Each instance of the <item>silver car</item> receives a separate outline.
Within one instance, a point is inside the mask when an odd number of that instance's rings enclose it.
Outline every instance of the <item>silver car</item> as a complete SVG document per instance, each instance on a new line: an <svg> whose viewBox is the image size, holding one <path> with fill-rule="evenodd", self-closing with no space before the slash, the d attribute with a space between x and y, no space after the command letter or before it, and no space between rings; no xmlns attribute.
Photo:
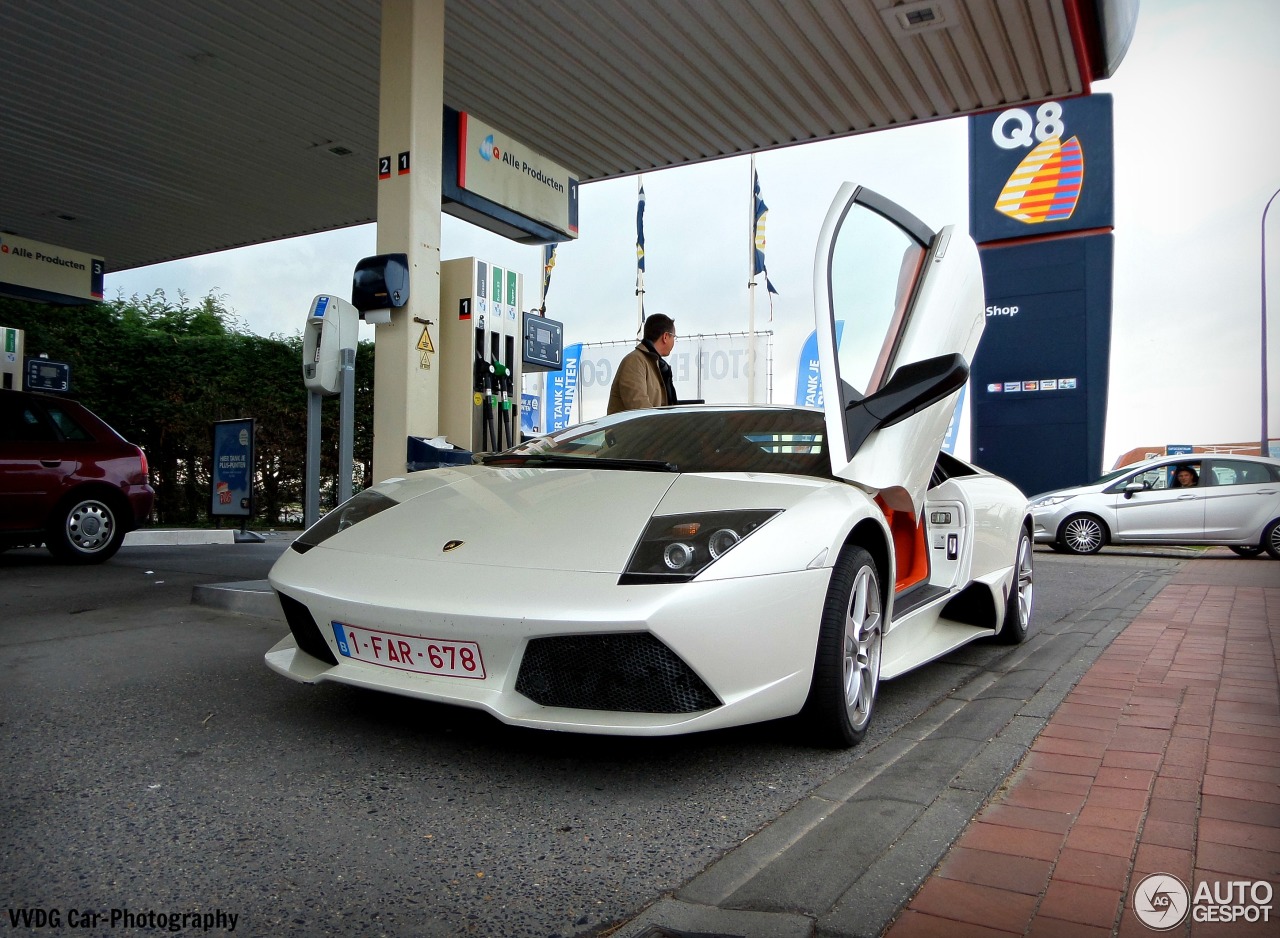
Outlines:
<svg viewBox="0 0 1280 938"><path fill-rule="evenodd" d="M1250 456L1199 453L1156 458L1115 470L1093 483L1037 495L1031 500L1035 541L1072 554L1093 554L1106 544L1225 545L1243 557L1254 557L1265 551L1280 560L1280 460Z"/></svg>

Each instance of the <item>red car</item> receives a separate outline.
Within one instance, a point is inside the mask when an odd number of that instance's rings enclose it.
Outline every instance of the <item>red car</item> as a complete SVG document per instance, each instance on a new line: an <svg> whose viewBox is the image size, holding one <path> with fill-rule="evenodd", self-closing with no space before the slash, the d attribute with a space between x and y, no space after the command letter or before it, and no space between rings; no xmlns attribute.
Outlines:
<svg viewBox="0 0 1280 938"><path fill-rule="evenodd" d="M117 552L127 532L141 525L151 512L155 492L148 483L148 464L142 449L125 441L116 431L78 402L51 395L0 389L0 549L44 543L58 560L83 564L104 562Z"/></svg>

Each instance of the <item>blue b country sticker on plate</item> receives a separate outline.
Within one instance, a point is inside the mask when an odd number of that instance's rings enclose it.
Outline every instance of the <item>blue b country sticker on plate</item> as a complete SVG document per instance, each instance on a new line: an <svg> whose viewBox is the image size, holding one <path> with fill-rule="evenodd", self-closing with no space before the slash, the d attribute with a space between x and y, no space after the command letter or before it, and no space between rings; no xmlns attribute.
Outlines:
<svg viewBox="0 0 1280 938"><path fill-rule="evenodd" d="M344 656L351 657L352 653L345 638L342 623L335 621L330 623L334 632L339 651Z"/></svg>

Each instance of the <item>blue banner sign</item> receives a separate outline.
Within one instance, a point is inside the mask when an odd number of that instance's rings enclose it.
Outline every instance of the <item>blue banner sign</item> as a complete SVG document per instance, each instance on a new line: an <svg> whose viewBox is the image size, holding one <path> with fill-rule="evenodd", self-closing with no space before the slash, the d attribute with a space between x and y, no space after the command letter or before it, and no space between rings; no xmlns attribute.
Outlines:
<svg viewBox="0 0 1280 938"><path fill-rule="evenodd" d="M528 435L537 435L543 433L542 403L538 395L522 393L520 401L520 424L522 433Z"/></svg>
<svg viewBox="0 0 1280 938"><path fill-rule="evenodd" d="M797 364L797 374L795 398L795 405L823 409L823 395L820 362L815 331L812 331L802 347ZM835 324L836 332L835 347L839 349L844 327L844 320L837 320Z"/></svg>
<svg viewBox="0 0 1280 938"><path fill-rule="evenodd" d="M564 367L558 371L546 373L546 403L545 408L546 432L554 432L565 428L572 424L575 400L577 395L579 367L582 353L582 343L575 343L564 348Z"/></svg>

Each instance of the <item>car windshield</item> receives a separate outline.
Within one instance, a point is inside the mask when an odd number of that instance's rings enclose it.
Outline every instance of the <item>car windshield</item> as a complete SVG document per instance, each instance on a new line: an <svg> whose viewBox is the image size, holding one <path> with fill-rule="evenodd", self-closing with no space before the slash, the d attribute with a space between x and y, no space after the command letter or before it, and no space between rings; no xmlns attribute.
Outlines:
<svg viewBox="0 0 1280 938"><path fill-rule="evenodd" d="M1133 470L1133 466L1130 465L1108 472L1091 484L1096 485L1110 482L1118 478L1123 475L1127 474Z"/></svg>
<svg viewBox="0 0 1280 938"><path fill-rule="evenodd" d="M637 468L665 468L682 472L748 472L789 473L831 478L822 413L815 410L772 408L674 408L654 411L632 411L586 422L547 436L532 440L485 460L487 464L505 465L543 461L560 466L580 464L588 467Z"/></svg>

